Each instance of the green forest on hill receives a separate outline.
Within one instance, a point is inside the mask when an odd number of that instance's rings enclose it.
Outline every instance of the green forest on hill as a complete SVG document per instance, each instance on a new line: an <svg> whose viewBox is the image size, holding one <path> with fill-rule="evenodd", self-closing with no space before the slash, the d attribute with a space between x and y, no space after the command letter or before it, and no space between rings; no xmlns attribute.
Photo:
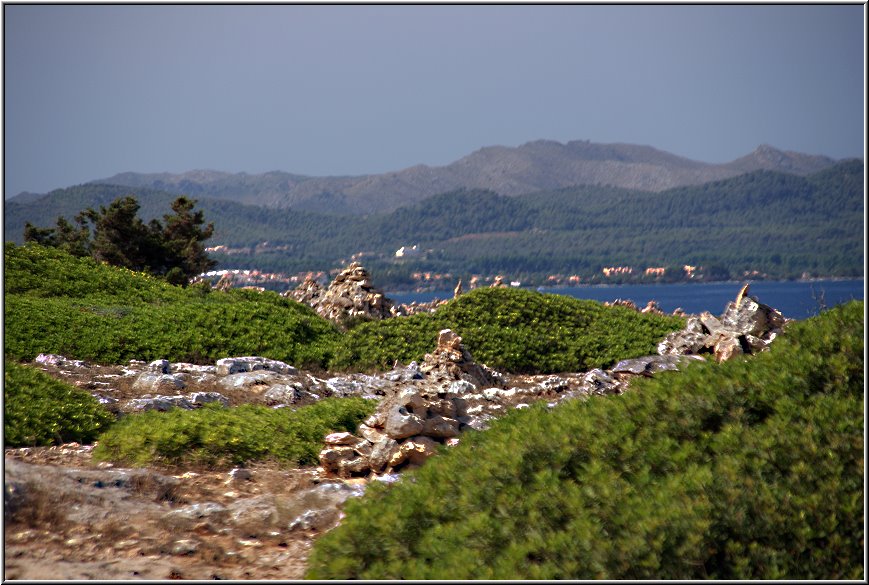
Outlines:
<svg viewBox="0 0 869 585"><path fill-rule="evenodd" d="M257 269L270 272L327 271L348 262L352 254L367 253L364 261L378 283L387 289L409 285L411 272L451 273L454 277L501 273L524 282L541 284L548 274L579 274L586 279L599 274L602 267L616 265L671 267L677 277L683 265L704 266L706 279L724 280L755 269L771 278L797 278L805 272L815 275L849 277L863 276L863 161L852 159L807 177L759 170L730 179L655 193L600 186L581 186L508 198L488 191L464 190L442 194L387 214L364 216L323 215L299 210L258 207L216 199L203 199L197 204L216 228L209 245L222 244L242 249L237 254L212 254L223 268ZM51 226L58 215L70 217L87 206L107 204L115 198L132 192L139 198L144 221L164 214L175 195L146 189L89 184L53 192L31 203L6 203L6 237L19 242L25 220L41 227ZM395 249L416 244L428 252L419 257L395 260Z"/></svg>

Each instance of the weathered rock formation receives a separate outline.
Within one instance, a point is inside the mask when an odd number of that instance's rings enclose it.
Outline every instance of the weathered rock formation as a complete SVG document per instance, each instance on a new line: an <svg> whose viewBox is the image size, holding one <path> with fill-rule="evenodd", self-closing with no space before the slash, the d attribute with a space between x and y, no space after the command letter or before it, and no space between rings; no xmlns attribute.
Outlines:
<svg viewBox="0 0 869 585"><path fill-rule="evenodd" d="M327 436L320 457L321 466L327 474L345 477L385 473L420 465L442 445L458 444L460 433L468 429L484 429L491 418L505 414L511 409L524 408L537 401L546 400L550 408L562 401L597 395L621 394L626 391L632 379L676 371L693 361L703 361L708 354L720 361L739 355L755 353L767 347L782 329L786 321L779 312L746 295L744 288L735 301L729 303L720 318L707 313L690 317L684 329L669 335L659 346L659 354L623 360L608 370L596 369L583 373L542 376L511 376L507 382L504 376L473 360L458 335L448 329L440 332L436 349L425 357L420 365L414 363L386 374L385 378L397 385L397 389L388 390L376 412L359 427L358 436L348 433L335 433ZM657 303L649 302L645 312L660 312ZM612 304L626 305L623 301Z"/></svg>
<svg viewBox="0 0 869 585"><path fill-rule="evenodd" d="M432 313L436 312L438 308L448 303L449 301L435 298L427 302L421 302L413 301L409 303L397 305L392 308L392 316L407 316L422 313Z"/></svg>
<svg viewBox="0 0 869 585"><path fill-rule="evenodd" d="M320 299L324 292L323 286L316 280L309 276L295 289L282 293L282 296L288 296L301 303L314 307L319 303Z"/></svg>
<svg viewBox="0 0 869 585"><path fill-rule="evenodd" d="M376 412L359 427L359 436L344 432L330 434L325 439L325 446L320 455L321 465L327 473L345 477L353 475L387 472L408 466L417 466L434 453L440 444L448 444L466 428L479 428L478 420L468 414L468 401L463 397L481 388L504 386L502 377L491 369L476 363L461 342L461 337L447 329L440 332L437 347L433 353L427 354L421 367L413 363L406 368L394 370L386 378L399 384L381 403Z"/></svg>
<svg viewBox="0 0 869 585"><path fill-rule="evenodd" d="M325 291L316 281L308 279L297 288L282 294L312 307L321 316L339 324L344 322L349 318L382 319L392 316L393 302L372 285L370 273L358 263L354 262L336 276Z"/></svg>
<svg viewBox="0 0 869 585"><path fill-rule="evenodd" d="M408 386L383 401L375 414L369 417L358 429L359 436L344 432L330 434L325 439L325 447L320 454L320 463L326 471L341 476L386 472L408 466L417 466L434 453L439 445L459 435L460 431L472 420L466 414L467 404L461 397L461 387L455 386L439 393L435 388Z"/></svg>
<svg viewBox="0 0 869 585"><path fill-rule="evenodd" d="M462 343L462 338L449 329L439 331L437 346L433 352L425 355L423 362L419 369L431 379L449 383L459 380L467 381L481 388L504 385L504 380L500 374L484 365L476 363Z"/></svg>
<svg viewBox="0 0 869 585"><path fill-rule="evenodd" d="M718 362L724 361L743 354L754 354L766 348L782 330L787 321L779 311L761 303L755 297L747 296L748 287L744 286L734 301L729 302L723 314L717 318L707 311L688 318L685 328L681 331L669 334L658 346L659 355L693 355L712 354Z"/></svg>

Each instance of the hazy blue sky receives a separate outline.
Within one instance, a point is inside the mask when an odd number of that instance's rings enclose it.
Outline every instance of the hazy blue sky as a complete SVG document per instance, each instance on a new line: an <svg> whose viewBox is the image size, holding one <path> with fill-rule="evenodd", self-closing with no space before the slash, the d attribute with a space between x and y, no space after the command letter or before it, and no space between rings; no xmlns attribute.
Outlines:
<svg viewBox="0 0 869 585"><path fill-rule="evenodd" d="M445 165L485 145L515 146L538 139L646 144L697 160L722 163L749 153L760 144L837 158L864 157L864 5L531 6L246 6L4 5L5 196L24 191L44 192L125 171L166 172L206 169L255 173L274 169L310 175L368 174L402 169L415 164Z"/></svg>

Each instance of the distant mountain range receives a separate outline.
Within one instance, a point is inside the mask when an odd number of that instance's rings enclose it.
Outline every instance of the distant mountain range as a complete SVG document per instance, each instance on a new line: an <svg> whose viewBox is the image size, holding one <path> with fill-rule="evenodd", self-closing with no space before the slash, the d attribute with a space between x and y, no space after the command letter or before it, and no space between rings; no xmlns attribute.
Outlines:
<svg viewBox="0 0 869 585"><path fill-rule="evenodd" d="M559 142L540 139L517 147L494 146L482 148L446 166L435 167L419 165L395 172L358 176L313 177L276 171L259 174L233 173L198 170L177 174L163 173L151 174L128 172L97 180L92 183L152 189L199 198L214 198L273 208L287 208L332 214L355 215L387 212L419 202L431 196L463 188L490 190L502 195L510 196L582 185L598 185L656 192L729 178L757 170L768 170L805 176L832 166L836 161L828 157L784 151L763 144L747 155L725 164L712 164L695 161L647 146L627 144L604 144L581 141ZM10 200L23 203L37 199L39 195L24 193Z"/></svg>

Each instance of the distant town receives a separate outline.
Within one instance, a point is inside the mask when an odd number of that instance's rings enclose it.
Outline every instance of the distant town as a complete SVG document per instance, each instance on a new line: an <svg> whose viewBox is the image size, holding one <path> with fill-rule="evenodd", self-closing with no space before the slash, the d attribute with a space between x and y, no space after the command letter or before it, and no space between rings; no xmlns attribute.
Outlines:
<svg viewBox="0 0 869 585"><path fill-rule="evenodd" d="M702 282L716 280L705 273L703 267L685 264L680 267L654 266L641 267L618 265L602 267L598 273L590 275L570 274L551 274L525 282L506 274L480 274L462 275L416 270L409 275L414 284L401 292L419 292L444 291L453 289L460 279L467 290L499 284L514 287L560 287L633 283L678 282ZM225 286L282 292L296 287L307 280L314 280L326 285L343 267L335 267L329 270L302 271L294 273L270 272L253 269L223 269L211 271L200 275L200 279L209 281L213 284L220 282ZM415 245L400 247L394 254L395 259L406 260L422 257L425 252ZM205 251L229 256L250 253L251 247L235 248L222 245L207 247ZM752 269L740 275L742 279L762 280L768 277L765 273ZM371 259L382 255L360 252L351 256L346 262L364 262L365 257ZM254 247L258 250L279 250L266 242ZM802 278L809 278L810 274L804 274Z"/></svg>

